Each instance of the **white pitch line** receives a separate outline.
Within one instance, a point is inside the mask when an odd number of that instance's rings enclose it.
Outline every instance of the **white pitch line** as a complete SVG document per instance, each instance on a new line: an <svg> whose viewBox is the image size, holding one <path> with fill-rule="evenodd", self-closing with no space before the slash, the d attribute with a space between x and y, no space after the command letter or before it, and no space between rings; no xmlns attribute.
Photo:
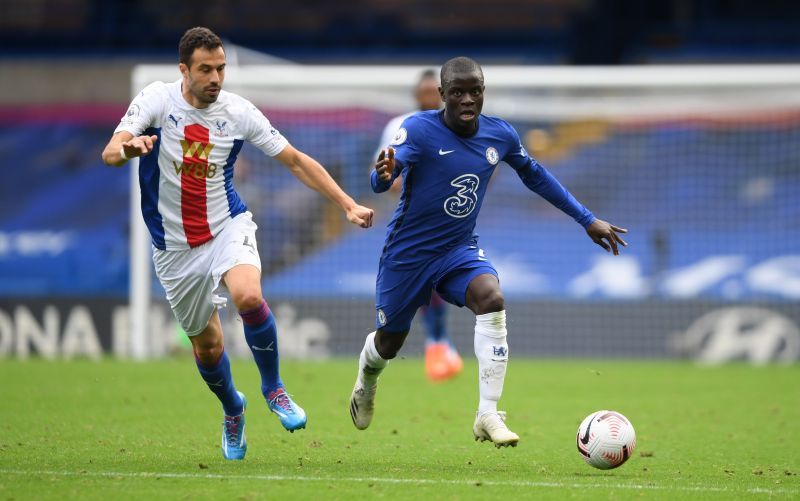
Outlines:
<svg viewBox="0 0 800 501"><path fill-rule="evenodd" d="M519 480L515 481L475 480L423 479L383 477L332 477L277 475L206 474L196 473L80 471L24 470L0 469L0 474L31 476L53 476L76 477L83 476L106 477L141 478L213 479L257 480L280 481L332 482L407 484L426 485L455 485L474 486L478 484L488 486L532 487L551 488L600 488L642 490L672 490L688 492L723 492L733 493L742 492L771 495L800 493L800 489L791 489L781 488L775 489L758 487L754 488L738 489L697 485L693 486L664 486L649 484L619 484L544 482Z"/></svg>

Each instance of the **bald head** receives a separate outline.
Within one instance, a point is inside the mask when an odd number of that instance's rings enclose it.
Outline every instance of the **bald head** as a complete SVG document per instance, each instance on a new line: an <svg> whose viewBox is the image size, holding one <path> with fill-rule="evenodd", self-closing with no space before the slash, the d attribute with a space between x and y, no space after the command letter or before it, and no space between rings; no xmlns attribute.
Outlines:
<svg viewBox="0 0 800 501"><path fill-rule="evenodd" d="M440 79L442 87L447 87L456 76L470 75L474 75L479 78L480 82L483 83L483 73L479 64L471 58L461 56L450 59L442 65L440 72Z"/></svg>

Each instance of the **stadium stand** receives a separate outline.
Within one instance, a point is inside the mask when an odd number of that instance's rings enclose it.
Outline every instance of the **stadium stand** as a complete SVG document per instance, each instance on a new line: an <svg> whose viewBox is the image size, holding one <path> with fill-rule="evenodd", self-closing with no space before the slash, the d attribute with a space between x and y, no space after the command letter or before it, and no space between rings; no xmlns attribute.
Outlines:
<svg viewBox="0 0 800 501"><path fill-rule="evenodd" d="M627 257L635 262L642 279L715 257L741 256L748 266L791 253L800 246L797 232L787 232L799 218L796 193L800 192L800 173L792 166L800 148L800 118L792 117L773 123L662 123L606 126L602 138L576 142L546 164L565 185L598 214L636 229ZM0 294L16 294L44 289L56 294L126 294L127 270L128 178L114 169L103 168L96 154L107 139L107 128L84 124L27 124L2 126L0 150L12 165L25 165L0 195L3 233L8 243L24 233L47 231L69 236L58 255L29 251L7 244L0 256ZM384 226L393 208L393 198L375 198L382 219L374 232L343 232L326 216L329 206L299 185L287 171L273 162L264 162L254 150L245 149L236 182L264 231L260 245L270 290L281 295L335 296L344 292L369 297L372 293L371 275L380 250ZM500 168L494 179L478 227L489 253L496 261L522 267L535 275L530 282L505 287L507 295L570 297L585 294L570 288L569 282L592 265L575 257L585 255L581 229L565 223L564 216L527 191L509 168ZM267 109L268 116L300 147L324 161L344 186L358 197L368 196L365 169L386 114L361 110L312 116ZM723 298L732 294L747 298L765 298L765 292L746 287L734 292L722 281L696 295ZM652 289L649 282L629 293L635 296L670 295L661 284ZM516 123L522 134L548 126L542 124ZM730 261L736 274L746 269L736 261ZM248 176L255 169L267 169L256 176ZM598 298L614 293L596 291ZM762 166L754 172L748 165Z"/></svg>

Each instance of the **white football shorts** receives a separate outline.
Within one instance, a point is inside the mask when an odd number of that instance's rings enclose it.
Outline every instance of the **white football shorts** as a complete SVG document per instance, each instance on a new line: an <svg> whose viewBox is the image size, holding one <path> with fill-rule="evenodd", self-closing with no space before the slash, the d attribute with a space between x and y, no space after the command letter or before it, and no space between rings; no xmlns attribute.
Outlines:
<svg viewBox="0 0 800 501"><path fill-rule="evenodd" d="M249 264L261 269L255 234L257 227L250 212L245 212L234 217L212 240L192 249L167 251L153 248L153 259L156 273L166 293L166 297L177 320L188 336L193 336L203 332L215 310L226 306L228 299L217 294L223 275L233 267L242 264Z"/></svg>

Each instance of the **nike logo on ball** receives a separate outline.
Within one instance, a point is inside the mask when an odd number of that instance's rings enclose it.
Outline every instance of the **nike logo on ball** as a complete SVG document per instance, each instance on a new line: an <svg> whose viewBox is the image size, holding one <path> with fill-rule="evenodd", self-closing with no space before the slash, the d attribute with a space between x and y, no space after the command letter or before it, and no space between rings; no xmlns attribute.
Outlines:
<svg viewBox="0 0 800 501"><path fill-rule="evenodd" d="M588 443L590 435L590 431L594 418L596 414L592 416L592 418L588 424L587 428L584 435L580 440L582 444L586 445Z"/></svg>
<svg viewBox="0 0 800 501"><path fill-rule="evenodd" d="M440 148L438 153L440 154L438 155L446 155L455 151L456 150L451 150L445 151Z"/></svg>

